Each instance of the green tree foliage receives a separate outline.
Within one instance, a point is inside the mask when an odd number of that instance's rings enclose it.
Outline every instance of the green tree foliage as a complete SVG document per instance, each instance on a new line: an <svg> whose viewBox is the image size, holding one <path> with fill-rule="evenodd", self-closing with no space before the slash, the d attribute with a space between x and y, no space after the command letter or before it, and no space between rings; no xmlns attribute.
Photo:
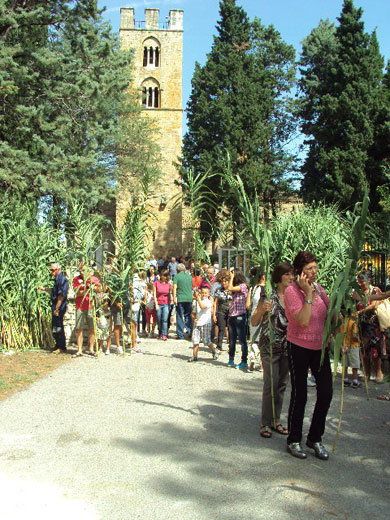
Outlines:
<svg viewBox="0 0 390 520"><path fill-rule="evenodd" d="M125 161L132 161L134 170L137 145L141 140L142 158L137 163L145 164L145 157L150 157L150 129L136 107L137 99L126 96L130 80L131 54L119 50L119 39L111 33L110 26L103 22L95 0L0 0L0 188L38 199L46 195L53 196L54 200L79 199L92 206L110 197L113 192L118 165L117 154L122 152Z"/></svg>
<svg viewBox="0 0 390 520"><path fill-rule="evenodd" d="M232 0L222 0L220 4L220 18L211 51L204 66L197 63L192 81L192 93L187 107L188 119L188 131L184 138L183 153L184 174L191 167L196 174L210 171L214 173L221 172L228 154L233 173L240 175L246 189L252 192L256 188L264 204L271 206L280 196L280 192L287 189L282 177L288 170L291 159L284 146L290 137L294 126L289 114L286 96L292 87L295 75L294 62L294 49L282 41L279 33L271 26L265 28L257 18L251 24L245 11ZM234 199L221 175L217 174L209 179L208 185L219 204L224 198L230 211L235 209Z"/></svg>
<svg viewBox="0 0 390 520"><path fill-rule="evenodd" d="M388 144L384 149L382 145L388 130L389 112L385 105L385 93L382 87L383 65L375 32L370 35L365 32L361 9L355 8L352 0L345 0L337 28L328 21L322 21L303 42L303 51L300 63L302 76L299 83L302 96L300 114L303 120L302 127L308 147L308 153L303 169L302 192L307 201L323 199L328 202L337 202L343 208L353 208L356 201L362 200L366 186L370 186L371 210L378 210L378 197L376 193L376 186L385 182L380 164Z"/></svg>

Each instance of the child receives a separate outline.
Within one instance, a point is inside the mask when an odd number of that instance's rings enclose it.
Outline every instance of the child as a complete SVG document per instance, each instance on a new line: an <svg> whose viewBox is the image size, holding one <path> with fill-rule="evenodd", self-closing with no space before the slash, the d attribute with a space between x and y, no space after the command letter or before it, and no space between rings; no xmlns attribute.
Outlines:
<svg viewBox="0 0 390 520"><path fill-rule="evenodd" d="M127 317L127 322L128 332L131 338L131 347L133 351L137 353L141 353L140 347L137 347L137 325L139 312L141 307L141 303L144 297L143 291L134 284L134 286L129 285L130 294L131 314L129 310ZM129 329L129 322L131 327L129 331Z"/></svg>
<svg viewBox="0 0 390 520"><path fill-rule="evenodd" d="M198 360L198 355L199 343L202 341L204 345L208 345L212 351L214 359L218 359L218 356L215 345L211 341L212 314L213 300L210 296L210 291L209 287L203 287L200 292L196 291L196 303L193 307L192 317L194 325L192 336L193 346L193 356L187 362L193 362Z"/></svg>
<svg viewBox="0 0 390 520"><path fill-rule="evenodd" d="M147 334L150 336L154 335L155 328L157 323L157 317L154 303L153 290L153 283L147 283L147 290L145 294L145 306L146 318Z"/></svg>
<svg viewBox="0 0 390 520"><path fill-rule="evenodd" d="M359 343L358 328L355 315L350 315L346 318L345 325L346 330L345 337L345 344L346 364L344 372L344 387L360 388L361 384L358 380L358 369L360 369L360 358ZM348 366L352 367L352 384L348 377ZM341 324L341 331L342 335L344 332L344 324Z"/></svg>
<svg viewBox="0 0 390 520"><path fill-rule="evenodd" d="M97 328L97 332L99 343L99 352L102 353L105 339L107 342L106 355L110 355L111 339L111 330L110 317L111 317L109 305L107 300L104 300L101 308L97 312L97 322L96 320Z"/></svg>

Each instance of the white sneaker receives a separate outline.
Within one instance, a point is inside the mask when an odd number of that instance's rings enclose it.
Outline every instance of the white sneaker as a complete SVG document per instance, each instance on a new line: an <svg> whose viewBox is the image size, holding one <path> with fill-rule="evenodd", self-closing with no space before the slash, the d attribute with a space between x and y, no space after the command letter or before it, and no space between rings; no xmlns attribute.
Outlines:
<svg viewBox="0 0 390 520"><path fill-rule="evenodd" d="M110 355L111 354L110 349L107 348L105 354L106 355Z"/></svg>
<svg viewBox="0 0 390 520"><path fill-rule="evenodd" d="M119 355L123 355L123 348L121 347L117 347L116 354Z"/></svg>

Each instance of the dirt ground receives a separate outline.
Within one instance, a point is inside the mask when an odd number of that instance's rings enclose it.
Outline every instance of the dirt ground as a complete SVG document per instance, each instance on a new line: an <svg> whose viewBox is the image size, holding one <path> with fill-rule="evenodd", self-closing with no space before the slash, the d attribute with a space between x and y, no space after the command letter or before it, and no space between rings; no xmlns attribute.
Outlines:
<svg viewBox="0 0 390 520"><path fill-rule="evenodd" d="M70 360L70 355L64 354L54 354L40 350L34 351L16 352L11 355L0 353L0 400L17 391L21 390L48 373L52 372L58 367Z"/></svg>

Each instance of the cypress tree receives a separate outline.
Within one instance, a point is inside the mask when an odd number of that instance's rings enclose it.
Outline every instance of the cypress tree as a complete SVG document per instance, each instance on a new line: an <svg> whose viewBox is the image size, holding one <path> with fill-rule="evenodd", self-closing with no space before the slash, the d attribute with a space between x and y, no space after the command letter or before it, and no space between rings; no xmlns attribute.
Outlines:
<svg viewBox="0 0 390 520"><path fill-rule="evenodd" d="M290 136L293 127L292 120L288 116L286 94L291 88L295 78L294 59L294 49L283 42L278 32L272 27L265 28L258 19L251 23L246 13L234 0L222 0L220 4L220 18L211 51L204 66L197 63L192 80L192 91L187 108L188 122L188 131L184 138L183 149L184 174L186 168L193 168L196 173L210 171L215 175L209 179L209 187L213 192L218 206L223 200L234 215L235 203L219 174L223 168L228 154L232 171L240 175L248 192L253 194L255 188L265 205L272 206L278 198L282 187L287 190L282 181L291 159L282 146Z"/></svg>
<svg viewBox="0 0 390 520"><path fill-rule="evenodd" d="M319 25L304 42L301 62L302 74L300 85L303 96L301 114L303 121L302 130L307 137L308 153L303 169L302 193L307 200L323 199L329 202L338 202L342 208L349 208L362 199L365 187L369 183L371 194L375 192L378 179L382 173L374 166L368 176L368 171L375 140L375 122L378 111L378 95L382 78L383 59L380 55L375 33L369 36L364 30L364 24L361 20L363 10L355 8L352 0L345 0L337 28L328 22L321 21ZM371 209L375 209L375 197L373 197Z"/></svg>

